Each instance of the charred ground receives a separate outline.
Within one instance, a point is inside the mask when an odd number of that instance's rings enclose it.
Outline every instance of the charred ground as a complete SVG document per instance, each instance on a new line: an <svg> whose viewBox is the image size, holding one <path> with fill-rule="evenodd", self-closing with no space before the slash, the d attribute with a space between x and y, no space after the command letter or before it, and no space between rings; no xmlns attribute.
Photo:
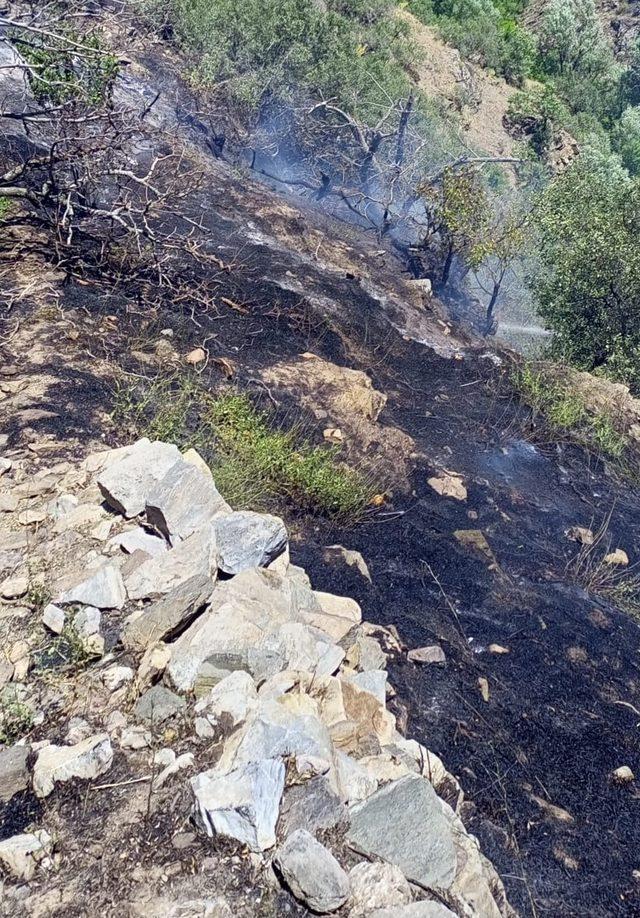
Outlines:
<svg viewBox="0 0 640 918"><path fill-rule="evenodd" d="M570 446L530 447L530 414L520 406L509 380L510 354L488 352L445 323L436 302L426 303L405 278L403 265L377 241L298 203L278 196L195 147L193 155L205 172L206 182L166 221L205 220L207 249L224 263L217 271L199 264L199 278L213 284L213 298L190 308L172 307L171 296L150 308L139 288L90 271L79 277L47 266L50 299L44 290L44 262L32 254L13 279L15 290L40 277L7 313L0 379L8 385L3 409L10 446L49 444L50 456L81 452L86 441L102 439L115 446L125 434L110 419L114 379L128 373L142 380L177 371L187 351L204 344L212 360L198 378L214 391L231 386L246 390L277 419L301 409L260 381L264 369L308 350L334 364L364 370L389 400L378 421L379 439L360 460L374 465L381 489L390 492L384 509L348 531L286 507L295 536L291 557L306 566L316 587L356 597L369 621L394 625L407 648L439 641L447 654L446 667L416 667L398 652L392 670L397 710L405 712L413 734L440 755L460 780L468 799L466 820L501 873L513 904L526 916L631 916L640 912L636 854L640 840L639 800L633 788L612 785L608 773L623 763L640 773L637 737L640 633L635 620L576 585L566 570L578 548L565 537L567 527L609 524L612 546L625 548L633 562L640 537L640 492L612 474L602 462ZM442 467L463 474L469 493L464 503L437 496L426 479ZM371 571L372 585L351 569L326 560L325 547L336 542L361 551ZM414 441L408 477L393 477L392 428ZM482 530L495 557L489 558L462 546L453 534L459 530ZM169 327L177 362L155 353L155 341ZM213 361L217 356L232 360L236 371L228 382ZM320 440L324 423L312 414L302 419ZM346 441L345 455L358 459L359 443ZM488 680L489 698L485 702L477 685L481 676ZM9 835L21 819L6 813ZM509 649L505 655L488 652L490 643Z"/></svg>

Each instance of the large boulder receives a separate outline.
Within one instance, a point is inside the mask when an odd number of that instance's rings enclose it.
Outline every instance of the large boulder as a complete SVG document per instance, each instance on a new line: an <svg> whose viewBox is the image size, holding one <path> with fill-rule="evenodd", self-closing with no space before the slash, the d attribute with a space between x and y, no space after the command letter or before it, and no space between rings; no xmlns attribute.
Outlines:
<svg viewBox="0 0 640 918"><path fill-rule="evenodd" d="M124 457L106 467L98 476L97 484L107 504L128 518L136 516L144 511L147 499L157 484L161 481L172 466L183 461L180 453L176 446L158 441L150 442L147 438L143 438L127 451Z"/></svg>
<svg viewBox="0 0 640 918"><path fill-rule="evenodd" d="M274 864L294 896L311 910L320 913L329 913L338 910L347 900L349 893L349 878L331 852L306 831L301 829L292 833L278 850L274 858Z"/></svg>
<svg viewBox="0 0 640 918"><path fill-rule="evenodd" d="M68 781L74 778L85 779L92 779L106 772L112 764L113 754L110 738L107 734L92 736L77 744L70 746L49 745L40 750L33 771L33 788L37 797L46 797L53 791L55 783Z"/></svg>
<svg viewBox="0 0 640 918"><path fill-rule="evenodd" d="M283 522L279 517L247 511L239 511L220 516L215 522L216 537L218 545L220 570L228 574L237 574L245 570L258 567L266 567L282 553L286 547L288 539L287 532Z"/></svg>
<svg viewBox="0 0 640 918"><path fill-rule="evenodd" d="M217 834L235 839L246 845L254 852L260 852L274 846L276 839L275 830L285 778L285 767L280 759L264 759L246 764L226 774L221 774L215 769L199 774L190 780L195 799L196 816L204 831L210 836Z"/></svg>
<svg viewBox="0 0 640 918"><path fill-rule="evenodd" d="M160 532L174 545L187 538L198 529L211 522L217 513L230 513L230 508L219 493L211 477L205 475L189 462L182 461L174 464L148 495L146 502L146 515L148 523Z"/></svg>
<svg viewBox="0 0 640 918"><path fill-rule="evenodd" d="M457 865L456 852L451 827L443 813L440 801L429 782L420 776L408 775L381 788L363 802L352 807L350 812L351 824L347 837L352 845L369 856L378 857L399 867L408 879L428 889L447 890L454 880Z"/></svg>

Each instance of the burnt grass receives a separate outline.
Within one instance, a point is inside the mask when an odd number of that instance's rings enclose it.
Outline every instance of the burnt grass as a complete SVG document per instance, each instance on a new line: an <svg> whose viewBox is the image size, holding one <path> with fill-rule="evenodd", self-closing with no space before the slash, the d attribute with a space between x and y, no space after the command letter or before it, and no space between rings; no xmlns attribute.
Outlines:
<svg viewBox="0 0 640 918"><path fill-rule="evenodd" d="M617 786L607 776L623 763L640 776L638 733L640 698L640 631L636 620L571 583L564 570L577 548L563 534L570 525L597 526L611 513L612 547L623 547L634 561L640 541L640 492L616 479L601 462L573 447L553 443L544 453L527 447L528 418L510 389L506 368L487 358L485 346L467 345L462 360L450 359L400 335L358 278L300 260L299 253L248 238L244 230L260 194L218 167L197 207L206 206L213 250L235 256L233 269L217 278L218 293L245 307L243 313L223 305L191 315L173 312L169 301L154 313L140 307L126 287L66 283L61 308L89 317L71 348L97 348L92 331L106 315L117 315L116 327L101 342L103 353L121 367L136 368L130 342L171 327L175 348L183 354L208 336L212 355L230 357L238 367L233 383L270 408L271 399L255 381L260 369L305 351L368 372L376 388L389 396L379 424L398 427L416 441L416 455L408 487L390 481L391 498L381 512L348 530L285 508L293 532L292 561L306 566L315 588L356 597L367 621L395 627L407 648L440 642L448 658L445 667L415 667L400 653L389 662L396 708L409 733L439 755L460 781L467 797L463 816L503 878L511 901L523 916L639 916L640 884L631 873L640 867L640 798L633 785ZM53 372L59 380L40 405L56 415L29 423L37 432L59 437L97 435L116 446L127 434L105 427L99 412L109 408L109 383L65 359L63 344L51 366L39 365L33 372ZM344 233L355 250L378 249L380 244L308 210L290 232L303 235L308 225L319 226L329 236ZM442 466L464 474L469 491L466 503L439 497L426 482ZM372 574L372 585L351 568L324 560L324 547L338 542L362 553ZM454 531L481 528L491 545L498 566L458 544ZM533 800L534 796L569 811L573 821L560 821ZM402 274L403 266L387 253L379 271L381 278ZM228 385L213 365L202 377L213 389ZM303 292L284 289L282 279L289 271ZM490 695L485 703L477 685L480 677L488 679ZM21 426L10 421L7 431L17 443ZM510 653L489 653L489 644L503 645ZM320 439L323 425L308 418Z"/></svg>

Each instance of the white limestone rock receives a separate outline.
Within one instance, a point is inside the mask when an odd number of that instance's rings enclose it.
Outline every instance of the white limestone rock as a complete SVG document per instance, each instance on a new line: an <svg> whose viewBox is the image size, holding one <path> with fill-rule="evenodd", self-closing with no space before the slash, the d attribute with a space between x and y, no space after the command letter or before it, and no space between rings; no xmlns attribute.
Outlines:
<svg viewBox="0 0 640 918"><path fill-rule="evenodd" d="M211 477L206 476L192 464L182 460L170 468L149 494L146 501L146 515L148 523L160 532L174 545L186 539L193 533L211 522L217 513L230 513L230 508L218 491Z"/></svg>
<svg viewBox="0 0 640 918"><path fill-rule="evenodd" d="M27 882L32 879L39 864L46 863L53 848L53 842L49 833L44 830L37 830L32 833L26 833L13 836L0 842L0 862L5 870L16 878Z"/></svg>
<svg viewBox="0 0 640 918"><path fill-rule="evenodd" d="M237 511L220 516L215 522L216 535L218 544L220 570L228 574L236 574L255 567L266 567L280 555L287 546L288 536L283 522L279 517L247 511Z"/></svg>
<svg viewBox="0 0 640 918"><path fill-rule="evenodd" d="M158 441L151 442L145 437L128 449L124 457L104 468L97 480L98 486L105 500L109 505L129 519L143 512L148 496L176 462L182 463L182 457L176 446Z"/></svg>
<svg viewBox="0 0 640 918"><path fill-rule="evenodd" d="M110 739L106 733L90 737L74 746L59 746L51 744L40 750L33 771L33 786L36 797L46 797L53 791L55 783L68 781L74 778L86 780L93 779L106 772L112 764L113 752Z"/></svg>
<svg viewBox="0 0 640 918"><path fill-rule="evenodd" d="M58 597L57 602L63 604L69 604L76 603L100 609L122 609L126 601L127 594L119 567L113 562L107 562L79 580L75 585L68 588Z"/></svg>
<svg viewBox="0 0 640 918"><path fill-rule="evenodd" d="M258 853L274 846L276 839L275 830L285 778L285 768L281 759L263 759L246 764L227 774L221 774L214 769L200 774L191 779L198 821L209 837L217 834L235 839Z"/></svg>

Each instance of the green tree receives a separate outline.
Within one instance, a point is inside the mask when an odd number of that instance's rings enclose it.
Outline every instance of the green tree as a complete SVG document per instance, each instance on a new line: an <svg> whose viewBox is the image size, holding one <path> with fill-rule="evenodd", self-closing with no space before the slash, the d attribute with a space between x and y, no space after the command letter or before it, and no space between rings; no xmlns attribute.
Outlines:
<svg viewBox="0 0 640 918"><path fill-rule="evenodd" d="M478 170L470 167L456 168L445 168L435 184L422 185L417 189L426 202L430 221L430 230L425 245L430 246L433 239L437 239L440 257L440 275L437 282L440 287L445 287L449 282L455 258L459 258L466 269L478 267L484 256L484 246L491 213L486 189Z"/></svg>
<svg viewBox="0 0 640 918"><path fill-rule="evenodd" d="M541 268L531 287L540 313L554 333L553 351L582 369L603 371L636 387L640 386L640 193L640 180L630 178L616 158L585 153L544 194L535 213L538 232L537 247Z"/></svg>
<svg viewBox="0 0 640 918"><path fill-rule="evenodd" d="M613 130L612 135L614 147L620 155L624 165L631 175L636 176L640 175L640 105L627 107Z"/></svg>

